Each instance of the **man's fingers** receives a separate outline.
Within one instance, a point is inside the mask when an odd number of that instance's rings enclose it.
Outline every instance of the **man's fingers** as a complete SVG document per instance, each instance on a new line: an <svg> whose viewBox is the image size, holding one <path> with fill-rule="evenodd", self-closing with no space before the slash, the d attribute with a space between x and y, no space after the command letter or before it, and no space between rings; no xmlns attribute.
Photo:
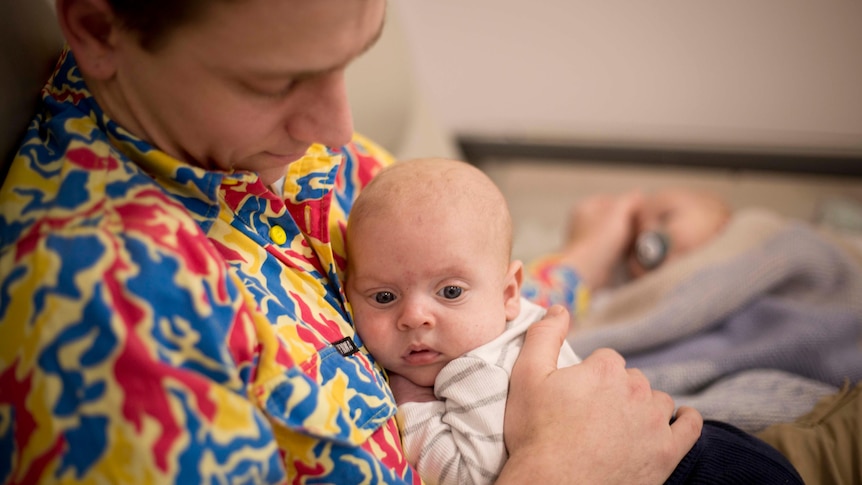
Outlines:
<svg viewBox="0 0 862 485"><path fill-rule="evenodd" d="M696 409L686 406L681 406L677 411L675 420L671 425L671 430L675 438L675 441L678 447L677 451L680 457L685 455L694 445L698 438L700 437L703 425L703 419L700 413Z"/></svg>
<svg viewBox="0 0 862 485"><path fill-rule="evenodd" d="M540 321L530 326L527 332L521 353L512 372L512 379L517 379L521 376L532 379L549 374L557 369L557 357L568 331L569 321L569 315L565 308L559 305L553 305L549 309L545 317Z"/></svg>

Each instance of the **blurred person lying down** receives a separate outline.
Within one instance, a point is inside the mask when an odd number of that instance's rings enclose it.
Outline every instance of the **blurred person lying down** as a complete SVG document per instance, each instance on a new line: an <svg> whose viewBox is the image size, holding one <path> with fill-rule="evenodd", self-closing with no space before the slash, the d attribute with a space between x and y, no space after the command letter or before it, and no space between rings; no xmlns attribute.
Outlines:
<svg viewBox="0 0 862 485"><path fill-rule="evenodd" d="M606 263L591 290L601 294L580 317L574 318L568 341L579 355L604 346L621 352L629 366L641 368L655 388L670 393L677 404L696 407L706 419L723 420L757 435L789 457L807 483L859 483L862 472L862 423L862 265L862 247L845 234L811 222L783 216L762 208L735 209L714 193L672 187L649 194L600 195L585 200L573 209L566 248L580 236L582 227L596 217L619 217L619 226L629 231L629 246L603 259ZM614 268L627 270L624 278L614 280Z"/></svg>

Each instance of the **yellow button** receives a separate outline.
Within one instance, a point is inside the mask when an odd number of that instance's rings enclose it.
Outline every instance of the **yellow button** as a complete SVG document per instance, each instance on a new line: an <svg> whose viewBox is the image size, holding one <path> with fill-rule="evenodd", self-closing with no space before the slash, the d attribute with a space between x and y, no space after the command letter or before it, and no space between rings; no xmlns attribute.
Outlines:
<svg viewBox="0 0 862 485"><path fill-rule="evenodd" d="M270 239L278 245L282 245L286 243L287 239L287 235L284 229L279 226L275 225L270 228Z"/></svg>

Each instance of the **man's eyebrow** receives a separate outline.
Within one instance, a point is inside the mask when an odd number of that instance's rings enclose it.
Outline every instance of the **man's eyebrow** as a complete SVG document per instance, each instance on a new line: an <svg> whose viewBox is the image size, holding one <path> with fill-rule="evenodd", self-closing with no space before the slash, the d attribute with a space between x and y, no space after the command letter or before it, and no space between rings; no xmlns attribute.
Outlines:
<svg viewBox="0 0 862 485"><path fill-rule="evenodd" d="M356 59L364 54L372 48L379 40L382 36L385 23L385 14L384 19L381 23L380 27L376 32L362 48L357 54L333 66L316 70L292 71L262 71L257 73L258 76L273 78L281 78L286 76L297 78L307 78L330 73L346 67Z"/></svg>
<svg viewBox="0 0 862 485"><path fill-rule="evenodd" d="M318 74L324 74L344 68L370 50L379 40L382 37L386 22L385 11L384 12L384 17L377 31L359 51L357 54L342 62L332 67L316 71L301 73L297 73L301 76L312 76Z"/></svg>

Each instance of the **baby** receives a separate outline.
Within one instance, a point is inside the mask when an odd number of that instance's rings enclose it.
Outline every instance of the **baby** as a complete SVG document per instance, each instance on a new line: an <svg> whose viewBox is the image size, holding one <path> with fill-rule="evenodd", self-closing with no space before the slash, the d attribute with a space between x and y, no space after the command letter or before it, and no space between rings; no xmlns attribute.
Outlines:
<svg viewBox="0 0 862 485"><path fill-rule="evenodd" d="M346 288L360 339L382 366L425 391L425 402L405 402L396 383L392 382L402 419L405 449L425 480L431 483L486 483L494 481L506 458L503 424L509 376L528 326L543 316L545 310L521 298L522 262L510 261L512 224L504 197L485 173L465 163L435 158L398 163L380 173L362 193L352 209L348 225L348 267ZM579 361L569 346L564 344L557 364L570 365Z"/></svg>
<svg viewBox="0 0 862 485"><path fill-rule="evenodd" d="M511 260L512 223L503 195L484 173L467 163L441 159L422 159L396 164L383 170L361 193L350 214L347 232L348 263L346 289L359 338L380 365L389 370L390 384L398 402L405 452L426 483L478 484L494 482L507 456L502 432L510 372L520 350L525 330L544 315L544 309L521 298L522 262ZM707 421L701 437L670 478L668 483L686 483L699 477L722 478L738 483L801 483L791 465L773 448L727 425ZM573 365L580 361L566 342L562 345L557 365ZM561 424L561 432L576 432Z"/></svg>

